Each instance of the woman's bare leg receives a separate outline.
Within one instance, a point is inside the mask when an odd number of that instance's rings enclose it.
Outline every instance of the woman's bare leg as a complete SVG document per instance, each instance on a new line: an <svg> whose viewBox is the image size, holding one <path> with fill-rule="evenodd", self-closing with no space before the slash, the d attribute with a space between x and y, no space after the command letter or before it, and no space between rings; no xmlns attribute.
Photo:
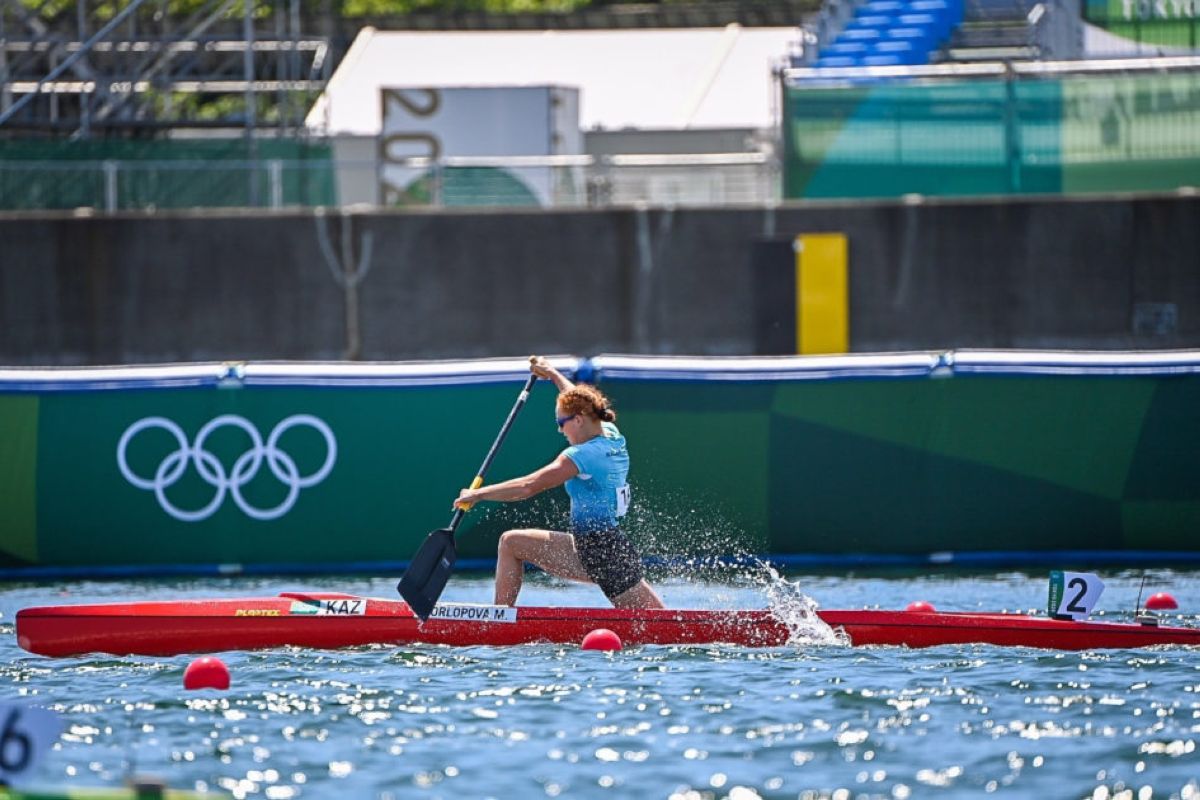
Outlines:
<svg viewBox="0 0 1200 800"><path fill-rule="evenodd" d="M498 548L494 603L498 605L515 605L522 586L525 562L531 563L554 575L567 579L586 582L590 581L575 549L573 538L570 534L534 529L508 531L501 536Z"/></svg>
<svg viewBox="0 0 1200 800"><path fill-rule="evenodd" d="M644 579L610 601L618 608L641 609L662 609L666 607L656 592L645 579Z"/></svg>

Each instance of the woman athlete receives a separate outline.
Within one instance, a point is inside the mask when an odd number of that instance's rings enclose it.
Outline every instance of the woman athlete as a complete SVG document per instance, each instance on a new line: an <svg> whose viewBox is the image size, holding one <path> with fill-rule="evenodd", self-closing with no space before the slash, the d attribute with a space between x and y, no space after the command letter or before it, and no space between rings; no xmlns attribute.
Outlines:
<svg viewBox="0 0 1200 800"><path fill-rule="evenodd" d="M645 578L639 553L618 526L619 518L627 512L630 496L626 479L629 463L625 440L614 423L616 416L603 394L592 386L573 384L543 358L536 355L530 359L533 374L552 381L559 392L556 404L556 423L570 445L549 464L525 476L476 489L463 489L454 504L458 506L484 501L509 502L523 500L564 483L571 501L569 533L534 529L509 530L499 540L494 603L514 606L521 588L525 561L561 578L597 584L616 608L664 608L663 602Z"/></svg>

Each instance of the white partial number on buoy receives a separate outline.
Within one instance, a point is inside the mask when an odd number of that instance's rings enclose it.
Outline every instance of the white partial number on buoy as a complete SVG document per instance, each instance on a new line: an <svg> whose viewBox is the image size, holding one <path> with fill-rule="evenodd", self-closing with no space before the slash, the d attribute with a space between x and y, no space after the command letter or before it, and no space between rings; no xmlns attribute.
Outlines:
<svg viewBox="0 0 1200 800"><path fill-rule="evenodd" d="M47 709L14 703L0 703L0 782L15 783L30 774L42 756L52 748L57 741L62 730L62 722L58 715Z"/></svg>
<svg viewBox="0 0 1200 800"><path fill-rule="evenodd" d="M1053 617L1068 617L1075 620L1085 619L1091 612L1105 588L1103 581L1096 574L1061 571L1051 571L1050 576L1048 612Z"/></svg>

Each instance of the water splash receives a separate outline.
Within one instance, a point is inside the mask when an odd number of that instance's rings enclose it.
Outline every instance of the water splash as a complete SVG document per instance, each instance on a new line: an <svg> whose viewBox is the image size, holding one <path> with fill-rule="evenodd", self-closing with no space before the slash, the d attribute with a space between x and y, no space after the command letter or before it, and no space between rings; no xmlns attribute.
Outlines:
<svg viewBox="0 0 1200 800"><path fill-rule="evenodd" d="M802 591L798 583L790 583L773 567L748 549L749 542L743 531L729 521L717 510L706 508L702 523L696 516L696 509L683 505L669 511L661 504L653 508L644 508L631 515L632 529L645 555L648 550L652 560L659 553L684 551L691 554L689 558L677 560L665 559L657 565L657 575L687 582L706 579L726 583L749 583L766 593L770 610L789 630L789 645L804 646L820 645L851 646L850 638L842 629L834 630L818 616L818 603ZM683 548L678 546L680 537L687 543Z"/></svg>
<svg viewBox="0 0 1200 800"><path fill-rule="evenodd" d="M842 628L833 629L817 615L819 605L815 599L805 594L798 582L790 582L769 564L760 560L761 577L764 582L770 611L789 629L789 645L819 645L850 646L851 640Z"/></svg>

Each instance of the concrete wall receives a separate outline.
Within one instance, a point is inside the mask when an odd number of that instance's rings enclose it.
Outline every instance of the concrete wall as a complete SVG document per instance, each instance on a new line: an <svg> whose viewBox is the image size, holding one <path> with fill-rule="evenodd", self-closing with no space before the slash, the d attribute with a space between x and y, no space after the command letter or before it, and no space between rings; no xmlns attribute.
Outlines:
<svg viewBox="0 0 1200 800"><path fill-rule="evenodd" d="M50 365L230 359L407 359L517 355L529 352L743 354L755 351L752 244L806 232L844 231L850 242L851 347L855 352L978 347L1142 348L1200 347L1200 199L1184 194L1146 197L809 204L755 209L628 209L585 211L364 212L343 217L306 211L290 213L0 217L0 364Z"/></svg>

